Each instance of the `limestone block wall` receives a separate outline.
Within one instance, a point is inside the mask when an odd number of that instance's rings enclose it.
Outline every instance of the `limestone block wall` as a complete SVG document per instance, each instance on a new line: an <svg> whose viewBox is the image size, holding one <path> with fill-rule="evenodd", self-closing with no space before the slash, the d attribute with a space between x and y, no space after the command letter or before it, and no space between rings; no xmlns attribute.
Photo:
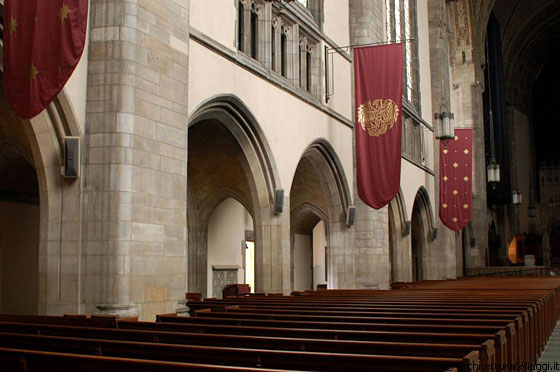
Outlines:
<svg viewBox="0 0 560 372"><path fill-rule="evenodd" d="M183 298L186 286L186 194L187 95L189 39L189 0L140 1L136 2L93 0L91 4L86 139L86 162L83 200L82 297L82 310L89 313L97 312L97 304L136 306L142 319L153 320L156 313L174 310L176 301Z"/></svg>
<svg viewBox="0 0 560 372"><path fill-rule="evenodd" d="M351 229L350 244L340 254L335 257L335 264L339 274L336 286L340 288L361 288L374 287L387 288L390 280L388 206L376 211L361 202L358 196L354 178L352 184L354 205L356 206L356 213L355 226ZM364 44L377 42L385 40L385 28L384 24L385 14L384 1L380 0L369 1L359 0L349 0L350 10L349 16L350 28L350 44ZM352 88L352 102L354 101ZM356 169L354 160L354 174ZM355 147L353 149L355 160Z"/></svg>

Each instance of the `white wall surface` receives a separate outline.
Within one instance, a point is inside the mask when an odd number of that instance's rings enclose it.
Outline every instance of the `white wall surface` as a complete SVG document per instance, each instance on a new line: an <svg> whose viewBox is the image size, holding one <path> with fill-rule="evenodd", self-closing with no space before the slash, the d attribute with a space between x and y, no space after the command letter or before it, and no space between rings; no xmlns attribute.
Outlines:
<svg viewBox="0 0 560 372"><path fill-rule="evenodd" d="M208 291L207 296L212 298L212 265L221 265L238 266L240 269L238 273L238 282L243 284L244 280L242 244L245 238L245 230L253 230L253 220L243 205L231 198L228 198L215 208L210 217L208 227L208 254L207 279Z"/></svg>
<svg viewBox="0 0 560 372"><path fill-rule="evenodd" d="M312 285L312 274L311 270L312 260L312 237L308 235L295 234L294 241L294 290L299 291L310 290Z"/></svg>
<svg viewBox="0 0 560 372"><path fill-rule="evenodd" d="M313 238L312 242L313 246L313 289L316 289L318 284L326 284L327 282L325 279L325 252L326 242L325 225L323 221L319 221L313 230Z"/></svg>
<svg viewBox="0 0 560 372"><path fill-rule="evenodd" d="M236 28L237 10L235 0L190 0L190 25L195 29L202 32L223 45L233 50L236 50Z"/></svg>

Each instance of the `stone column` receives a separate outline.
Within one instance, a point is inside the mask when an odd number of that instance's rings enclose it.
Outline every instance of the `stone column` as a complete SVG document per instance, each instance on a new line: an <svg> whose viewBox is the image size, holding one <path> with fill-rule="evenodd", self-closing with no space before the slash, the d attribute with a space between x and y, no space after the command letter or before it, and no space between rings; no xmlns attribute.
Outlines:
<svg viewBox="0 0 560 372"><path fill-rule="evenodd" d="M334 270L338 279L334 287L343 288L388 288L390 275L388 233L388 206L377 211L364 204L358 197L355 179L356 170L355 157L355 142L353 137L354 167L353 198L356 209L355 224L350 230L349 245L332 252L333 256ZM384 21L385 17L384 0L349 0L350 10L350 41L352 45L378 42L386 39Z"/></svg>
<svg viewBox="0 0 560 372"><path fill-rule="evenodd" d="M452 101L455 112L455 128L473 128L473 216L472 225L474 237L476 241L475 247L468 247L465 259L467 268L480 267L485 265L487 250L487 234L488 230L487 213L486 182L486 168L484 134L483 105L482 95L483 91L482 78L483 53L474 42L472 22L471 3L466 0L460 0L450 4L453 20L453 36L454 54L452 58L452 80L453 84Z"/></svg>
<svg viewBox="0 0 560 372"><path fill-rule="evenodd" d="M97 312L96 305L131 310L135 305L142 319L153 320L156 313L174 311L177 300L184 298L186 286L186 195L187 98L189 27L189 0L156 1L91 0L86 143L86 162L83 204L84 238L82 262L82 299L84 312Z"/></svg>
<svg viewBox="0 0 560 372"><path fill-rule="evenodd" d="M446 3L439 1L428 1L430 52L430 58L432 105L432 112L441 112L443 102L449 111L454 112L459 108L451 106L449 64L451 51L449 50L452 43L452 37L448 31L450 22ZM459 234L451 230L444 225L439 217L439 207L440 203L439 196L439 168L440 146L439 140L434 139L434 163L433 168L436 175L435 180L435 220L438 236L435 242L437 254L437 278L456 278L458 274L462 276L462 257L457 257L458 254L462 255L461 240Z"/></svg>

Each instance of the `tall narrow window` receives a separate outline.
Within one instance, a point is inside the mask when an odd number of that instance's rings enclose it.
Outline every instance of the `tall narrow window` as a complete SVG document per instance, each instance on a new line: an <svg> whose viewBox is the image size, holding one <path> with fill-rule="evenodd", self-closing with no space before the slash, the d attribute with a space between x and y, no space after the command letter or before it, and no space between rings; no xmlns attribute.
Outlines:
<svg viewBox="0 0 560 372"><path fill-rule="evenodd" d="M271 25L271 69L276 72L276 38L275 27Z"/></svg>
<svg viewBox="0 0 560 372"><path fill-rule="evenodd" d="M257 59L258 52L257 48L258 44L258 18L256 13L255 12L251 12L250 33L251 31L251 57L255 59Z"/></svg>
<svg viewBox="0 0 560 372"><path fill-rule="evenodd" d="M282 76L287 77L287 39L286 35L282 32L281 39L281 72Z"/></svg>
<svg viewBox="0 0 560 372"><path fill-rule="evenodd" d="M310 92L311 92L312 72L311 52L307 51L309 52L306 52L306 90Z"/></svg>
<svg viewBox="0 0 560 372"><path fill-rule="evenodd" d="M302 72L303 66L303 60L302 55L301 44L298 49L298 71L299 73L298 78L299 82L299 86L303 88L304 87L303 80L303 76Z"/></svg>
<svg viewBox="0 0 560 372"><path fill-rule="evenodd" d="M386 29L388 41L397 42L404 42L403 46L404 48L403 94L406 100L415 106L419 110L419 87L418 80L417 51L416 43L410 39L415 39L417 35L416 28L416 19L415 8L416 0L385 0L386 10Z"/></svg>
<svg viewBox="0 0 560 372"><path fill-rule="evenodd" d="M244 47L244 6L241 1L238 1L238 49L242 51L243 51Z"/></svg>

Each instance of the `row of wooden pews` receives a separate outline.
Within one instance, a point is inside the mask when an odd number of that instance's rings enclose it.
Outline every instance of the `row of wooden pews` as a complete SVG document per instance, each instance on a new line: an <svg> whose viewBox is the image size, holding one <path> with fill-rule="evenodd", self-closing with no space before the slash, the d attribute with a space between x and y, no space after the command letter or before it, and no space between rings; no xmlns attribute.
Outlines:
<svg viewBox="0 0 560 372"><path fill-rule="evenodd" d="M290 297L281 295L232 297L222 300L188 297L191 317L180 317L175 314L159 314L156 322L143 322L132 319L74 316L60 317L0 315L0 371L71 370L125 370L151 371L184 369L207 370L321 370L444 371L517 370L537 361L558 319L560 280L553 278L515 278L509 277L399 284L399 289L387 291L363 290L325 290L293 293Z"/></svg>

